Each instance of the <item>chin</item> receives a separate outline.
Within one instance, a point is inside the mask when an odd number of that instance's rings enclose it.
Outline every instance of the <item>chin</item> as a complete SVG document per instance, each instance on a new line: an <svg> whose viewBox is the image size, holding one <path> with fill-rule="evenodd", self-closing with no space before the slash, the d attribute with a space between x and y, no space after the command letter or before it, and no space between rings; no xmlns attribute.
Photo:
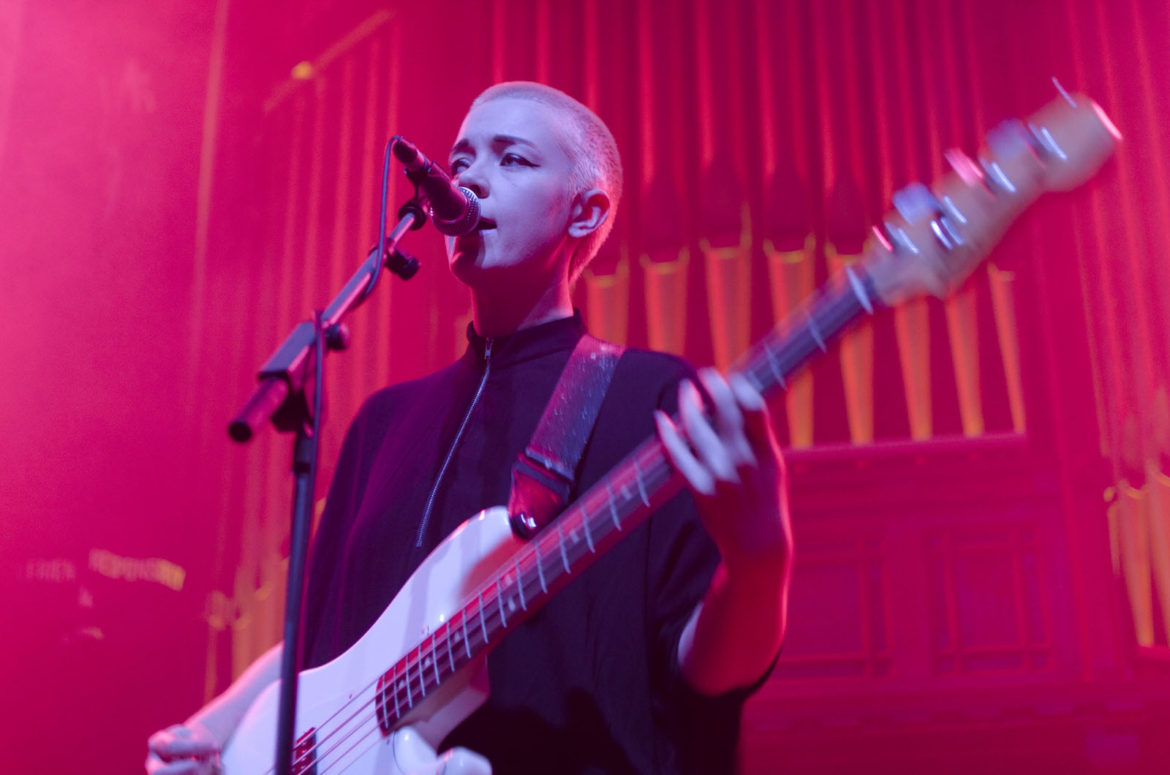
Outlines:
<svg viewBox="0 0 1170 775"><path fill-rule="evenodd" d="M460 279L472 275L482 270L482 254L480 253L461 251L448 256L448 261L450 269L455 276Z"/></svg>
<svg viewBox="0 0 1170 775"><path fill-rule="evenodd" d="M530 280L522 267L508 264L498 264L485 263L483 255L458 254L450 259L451 270L456 279L472 290L489 292L494 295L501 292L508 293L528 284Z"/></svg>

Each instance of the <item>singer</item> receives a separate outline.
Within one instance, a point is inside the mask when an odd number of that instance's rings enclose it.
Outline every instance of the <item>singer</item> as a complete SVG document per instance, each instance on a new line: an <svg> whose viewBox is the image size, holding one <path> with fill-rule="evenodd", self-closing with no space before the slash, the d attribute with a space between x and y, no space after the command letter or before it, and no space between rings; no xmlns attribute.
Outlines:
<svg viewBox="0 0 1170 775"><path fill-rule="evenodd" d="M725 773L734 771L741 704L775 664L784 634L792 552L784 467L763 399L746 381L694 370L674 356L630 349L620 356L576 472L571 499L599 480L643 439L657 432L687 487L518 627L487 657L490 697L448 734L440 749L476 752L448 762L488 760L496 773ZM470 290L473 312L466 353L448 368L416 381L389 387L369 397L348 431L312 550L306 602L305 667L323 665L349 649L382 613L430 551L476 511L509 502L512 463L528 444L585 327L570 301L570 289L611 231L621 195L621 164L614 138L600 119L575 99L545 85L517 81L490 87L473 102L450 152L453 180L476 194L480 210L476 229L446 241L451 271ZM279 647L257 660L226 692L188 719L150 737L147 771L160 774L208 772L259 691L278 677Z"/></svg>

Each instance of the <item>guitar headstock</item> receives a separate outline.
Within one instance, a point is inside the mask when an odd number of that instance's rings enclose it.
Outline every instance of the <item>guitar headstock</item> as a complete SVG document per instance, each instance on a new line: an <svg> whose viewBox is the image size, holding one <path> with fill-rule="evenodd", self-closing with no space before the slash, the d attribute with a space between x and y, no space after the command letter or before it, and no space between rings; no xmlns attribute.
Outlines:
<svg viewBox="0 0 1170 775"><path fill-rule="evenodd" d="M951 169L932 189L916 183L894 194L894 209L866 247L864 263L882 300L889 306L926 294L944 297L964 281L999 240L1010 223L1044 191L1072 189L1089 179L1112 153L1121 136L1104 112L1089 97L1062 95L1024 121L1008 120L991 131L976 161L955 150L946 153Z"/></svg>

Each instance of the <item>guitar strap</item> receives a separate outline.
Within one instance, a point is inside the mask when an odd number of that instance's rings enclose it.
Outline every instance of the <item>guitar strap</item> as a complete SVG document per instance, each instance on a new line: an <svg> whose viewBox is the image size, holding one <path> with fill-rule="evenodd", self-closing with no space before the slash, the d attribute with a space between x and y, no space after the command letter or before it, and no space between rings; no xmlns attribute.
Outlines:
<svg viewBox="0 0 1170 775"><path fill-rule="evenodd" d="M577 468L624 348L585 334L578 342L556 385L529 444L519 456L512 469L512 483L508 506L513 531L522 538L530 538L551 521L566 505L576 477Z"/></svg>

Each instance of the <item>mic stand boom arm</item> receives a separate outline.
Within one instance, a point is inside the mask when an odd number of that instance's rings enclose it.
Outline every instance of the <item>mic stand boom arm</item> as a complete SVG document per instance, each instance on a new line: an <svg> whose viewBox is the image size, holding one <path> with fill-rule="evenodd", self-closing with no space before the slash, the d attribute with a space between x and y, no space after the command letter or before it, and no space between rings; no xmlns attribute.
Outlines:
<svg viewBox="0 0 1170 775"><path fill-rule="evenodd" d="M304 393L312 367L316 327L314 321L303 321L295 327L259 371L260 385L229 425L229 435L237 442L248 442L267 419L271 418L276 428L283 432L295 432L300 418L309 418L307 398ZM372 248L366 259L321 315L320 324L324 332L326 349L337 351L344 350L348 343L348 336L341 320L367 298L374 285L385 255L385 266L404 280L410 279L418 270L418 261L395 246L406 230L420 228L425 222L425 213L413 198L400 212L405 214L384 241L385 251Z"/></svg>

